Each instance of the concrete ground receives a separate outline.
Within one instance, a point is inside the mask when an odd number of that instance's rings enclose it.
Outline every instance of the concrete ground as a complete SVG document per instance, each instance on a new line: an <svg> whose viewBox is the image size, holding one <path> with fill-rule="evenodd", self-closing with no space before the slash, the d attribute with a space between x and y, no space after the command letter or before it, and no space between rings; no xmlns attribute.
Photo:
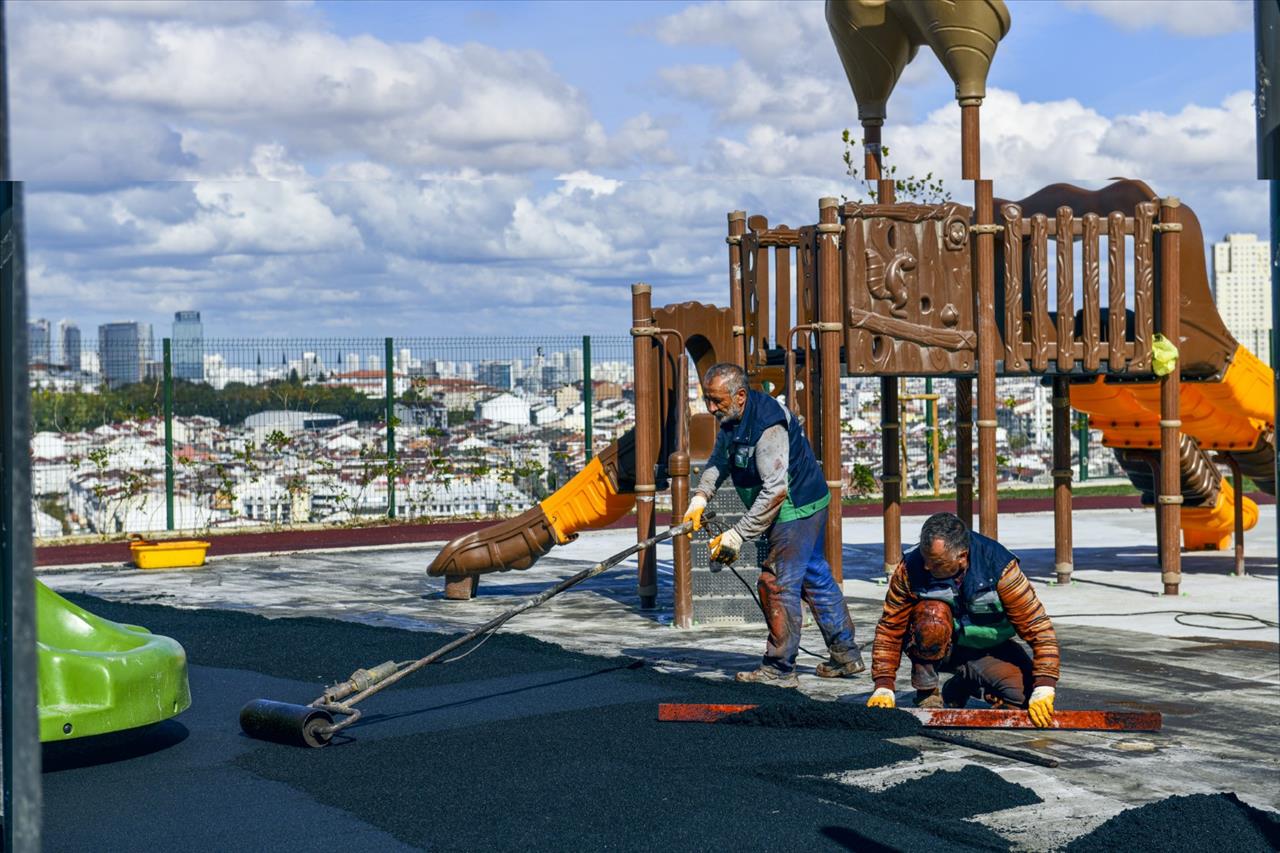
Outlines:
<svg viewBox="0 0 1280 853"><path fill-rule="evenodd" d="M847 784L877 789L943 769L978 763L1042 796L1044 803L975 817L1022 849L1049 849L1085 833L1123 809L1176 794L1231 791L1253 806L1280 811L1280 761L1272 738L1280 709L1275 515L1267 506L1257 527L1246 536L1247 575L1233 577L1231 553L1184 554L1181 595L1162 597L1151 511L1113 510L1076 513L1074 583L1054 586L1051 514L1004 515L1000 518L1001 541L1017 553L1056 623L1064 654L1058 707L1157 710L1165 716L1160 734L981 732L976 738L1054 756L1061 765L1051 770L914 737L924 759L848 775ZM39 577L56 590L82 592L114 600L199 608L240 609L271 616L313 615L403 627L459 632L474 627L559 580L628 546L635 538L624 530L586 534L526 571L486 576L473 602L443 601L441 580L424 575L439 545L216 558L198 570L143 572L121 565L42 569ZM662 669L719 678L755 665L764 643L759 625L706 625L683 631L670 627L671 549L660 545L661 610L641 613L635 607L634 560L512 620L503 630L521 632L580 652L637 656ZM883 596L879 518L844 521L845 590L861 641L869 646ZM802 690L818 698L862 702L872 687L866 675L833 683L811 675L816 659L801 655ZM821 652L819 632L807 626L803 645ZM907 518L903 538L913 540L921 518ZM899 674L900 702L910 695L905 671ZM353 657L351 668L378 663Z"/></svg>

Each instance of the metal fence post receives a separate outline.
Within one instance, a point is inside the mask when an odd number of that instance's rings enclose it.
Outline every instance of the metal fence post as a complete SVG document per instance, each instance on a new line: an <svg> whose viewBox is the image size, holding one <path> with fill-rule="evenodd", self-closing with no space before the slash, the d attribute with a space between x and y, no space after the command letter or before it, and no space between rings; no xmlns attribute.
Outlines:
<svg viewBox="0 0 1280 853"><path fill-rule="evenodd" d="M583 349L583 383L585 462L589 463L593 457L593 385L591 359L591 337L585 334L582 339Z"/></svg>
<svg viewBox="0 0 1280 853"><path fill-rule="evenodd" d="M0 182L0 369L0 393L3 397L3 416L0 420L0 574L1 585L0 619L3 623L3 648L0 652L0 722L3 770L3 850L32 851L41 850L41 749L38 729L36 651L37 632L34 594L29 420L28 351L21 184L5 181ZM8 107L4 87L4 34L0 19L0 110ZM7 121L0 115L0 145L4 150L0 163L7 179Z"/></svg>
<svg viewBox="0 0 1280 853"><path fill-rule="evenodd" d="M934 495L937 496L939 491L937 472L938 462L936 456L937 426L937 399L927 399L933 396L933 382L932 377L926 377L925 382L927 439L926 446L927 470L927 478L934 488Z"/></svg>
<svg viewBox="0 0 1280 853"><path fill-rule="evenodd" d="M173 392L171 348L171 339L166 337L163 341L163 402L165 458L166 529L170 531L175 530L174 503L175 480L174 473L173 430Z"/></svg>
<svg viewBox="0 0 1280 853"><path fill-rule="evenodd" d="M386 388L386 441L388 517L394 519L396 515L395 494L395 458L394 407L395 395L394 382L393 337L385 337L385 359L384 368Z"/></svg>

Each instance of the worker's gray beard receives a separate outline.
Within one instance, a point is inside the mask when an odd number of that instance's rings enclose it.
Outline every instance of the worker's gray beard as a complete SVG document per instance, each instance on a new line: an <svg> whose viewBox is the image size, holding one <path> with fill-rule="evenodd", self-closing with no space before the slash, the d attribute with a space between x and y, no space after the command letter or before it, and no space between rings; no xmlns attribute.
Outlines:
<svg viewBox="0 0 1280 853"><path fill-rule="evenodd" d="M727 413L718 412L714 413L718 423L725 424L735 424L741 419L743 412L734 404Z"/></svg>

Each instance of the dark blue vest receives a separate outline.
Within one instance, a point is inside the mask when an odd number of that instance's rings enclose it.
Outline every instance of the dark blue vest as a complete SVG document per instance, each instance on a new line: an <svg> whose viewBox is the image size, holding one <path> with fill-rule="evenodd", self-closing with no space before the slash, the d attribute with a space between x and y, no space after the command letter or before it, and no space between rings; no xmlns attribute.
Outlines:
<svg viewBox="0 0 1280 853"><path fill-rule="evenodd" d="M790 417L780 404L769 395L750 389L741 420L733 424L721 424L710 463L722 471L727 470L734 485L745 504L750 507L763 485L755 464L756 445L764 431L772 426L781 424L787 429L789 442L788 493L778 517L778 521L789 521L810 516L827 506L830 500L830 492L810 446L796 418Z"/></svg>
<svg viewBox="0 0 1280 853"><path fill-rule="evenodd" d="M918 546L904 554L909 584L913 594L920 598L946 601L952 608L957 644L976 648L992 647L1015 636L1016 632L1006 616L996 588L1004 568L1017 557L997 541L970 531L969 566L961 577L942 580L935 579L925 568L923 556Z"/></svg>

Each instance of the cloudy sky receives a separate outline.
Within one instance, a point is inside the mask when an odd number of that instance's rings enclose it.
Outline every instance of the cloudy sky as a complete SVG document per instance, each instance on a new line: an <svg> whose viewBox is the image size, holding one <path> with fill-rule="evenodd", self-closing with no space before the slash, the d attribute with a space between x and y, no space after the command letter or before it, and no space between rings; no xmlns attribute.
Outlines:
<svg viewBox="0 0 1280 853"><path fill-rule="evenodd" d="M27 182L30 316L76 320L89 338L98 322L142 319L166 335L175 309L201 310L207 336L421 336L564 333L626 334L631 281L653 283L656 304L694 299L727 304L725 213L739 207L795 226L815 221L818 197L860 192L844 172L840 131L856 124L856 108L826 28L821 2L422 2L11 2L8 11L13 172ZM1020 197L1056 180L1099 186L1113 176L1137 177L1193 206L1210 236L1267 229L1267 198L1255 175L1251 4L1232 0L1011 2L1011 31L998 50L983 111L983 168L1001 197ZM890 104L885 137L901 173L938 172L959 202L971 197L959 178L959 114L947 76L927 50L909 67Z"/></svg>

